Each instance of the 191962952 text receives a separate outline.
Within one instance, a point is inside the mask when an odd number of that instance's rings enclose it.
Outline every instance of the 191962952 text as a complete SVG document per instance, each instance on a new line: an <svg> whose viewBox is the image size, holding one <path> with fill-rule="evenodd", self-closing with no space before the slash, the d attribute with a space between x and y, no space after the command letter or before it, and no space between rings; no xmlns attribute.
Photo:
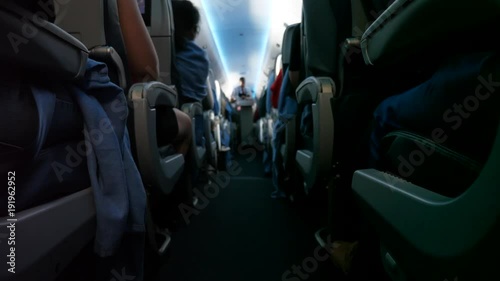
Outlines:
<svg viewBox="0 0 500 281"><path fill-rule="evenodd" d="M7 186L8 200L7 204L8 210L8 217L7 221L8 223L7 228L9 233L7 243L10 247L7 256L8 271L15 274L16 260L16 221L17 223L16 214L16 210L15 206L16 202L15 200L16 190L16 185L15 178L16 174L14 170L7 173Z"/></svg>

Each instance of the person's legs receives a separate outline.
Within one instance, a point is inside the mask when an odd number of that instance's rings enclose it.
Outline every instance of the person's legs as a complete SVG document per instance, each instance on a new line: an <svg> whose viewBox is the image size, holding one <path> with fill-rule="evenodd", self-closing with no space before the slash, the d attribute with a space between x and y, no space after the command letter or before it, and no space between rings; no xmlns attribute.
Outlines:
<svg viewBox="0 0 500 281"><path fill-rule="evenodd" d="M379 160L380 144L383 137L393 131L401 129L409 130L428 138L435 142L461 152L468 156L478 155L478 147L470 146L467 141L473 135L475 139L492 140L494 136L498 119L493 113L497 111L493 108L499 96L492 94L499 83L498 70L498 60L495 55L483 53L476 53L450 59L427 81L399 95L389 97L381 103L375 112L375 126L370 145L371 156L375 161ZM485 150L490 144L480 146L479 150ZM481 151L483 158L487 155L487 151Z"/></svg>
<svg viewBox="0 0 500 281"><path fill-rule="evenodd" d="M190 149L192 144L192 138L194 137L192 133L192 125L190 116L183 112L175 108L174 110L179 128L179 132L176 138L173 143L178 153L182 153L186 161L186 167L181 178L181 180L178 184L178 186L182 187L182 194L180 194L180 200L184 203L190 205L193 203L193 178L195 175L192 170L192 158Z"/></svg>
<svg viewBox="0 0 500 281"><path fill-rule="evenodd" d="M157 128L158 144L159 146L172 145L175 151L183 155L186 162L184 171L180 181L176 185L182 188L175 188L173 193L170 197L176 202L180 202L188 204L192 204L193 195L192 197L191 168L190 170L191 164L190 150L192 142L192 126L190 117L183 112L175 108L157 108Z"/></svg>
<svg viewBox="0 0 500 281"><path fill-rule="evenodd" d="M176 118L178 127L178 131L177 135L172 142L177 152L182 154L182 155L186 156L189 151L192 140L192 126L190 117L186 114L178 109L173 109Z"/></svg>
<svg viewBox="0 0 500 281"><path fill-rule="evenodd" d="M181 111L175 108L157 107L156 112L157 110L157 142L159 147L170 145L172 145L177 153L182 153L185 157L189 150L192 136L191 121L188 115Z"/></svg>

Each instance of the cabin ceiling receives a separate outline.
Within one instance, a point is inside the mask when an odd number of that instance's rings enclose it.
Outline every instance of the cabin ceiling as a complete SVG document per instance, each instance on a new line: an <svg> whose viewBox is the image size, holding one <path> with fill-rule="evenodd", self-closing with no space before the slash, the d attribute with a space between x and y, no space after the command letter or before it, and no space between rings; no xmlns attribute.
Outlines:
<svg viewBox="0 0 500 281"><path fill-rule="evenodd" d="M231 92L232 88L237 85L240 76L246 77L248 87L254 91L256 95L260 94L262 87L267 83L267 75L274 66L276 58L281 51L282 36L287 24L300 23L302 0L192 0L193 4L199 8L202 18L200 36L195 40L198 44L207 50L215 76L221 83L223 89L228 96Z"/></svg>

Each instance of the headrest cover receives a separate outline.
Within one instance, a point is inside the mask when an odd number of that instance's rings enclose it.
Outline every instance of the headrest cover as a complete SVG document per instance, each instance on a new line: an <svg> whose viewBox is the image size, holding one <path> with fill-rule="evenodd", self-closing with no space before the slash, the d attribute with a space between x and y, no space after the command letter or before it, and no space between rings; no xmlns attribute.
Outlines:
<svg viewBox="0 0 500 281"><path fill-rule="evenodd" d="M296 23L298 24L289 25L286 29L283 37L282 50L282 63L285 67L289 65L293 54L294 43L298 39L300 43L300 24ZM299 48L301 47L299 46L294 46ZM296 37L298 36L299 38Z"/></svg>
<svg viewBox="0 0 500 281"><path fill-rule="evenodd" d="M31 72L38 76L42 76L49 79L66 80L71 80L83 77L88 56L88 51L84 45L73 37L56 26L43 18L39 12L36 14L25 9L8 1L2 1L0 5L0 37L7 39L5 40L0 40L0 60L3 64L17 67L25 71Z"/></svg>

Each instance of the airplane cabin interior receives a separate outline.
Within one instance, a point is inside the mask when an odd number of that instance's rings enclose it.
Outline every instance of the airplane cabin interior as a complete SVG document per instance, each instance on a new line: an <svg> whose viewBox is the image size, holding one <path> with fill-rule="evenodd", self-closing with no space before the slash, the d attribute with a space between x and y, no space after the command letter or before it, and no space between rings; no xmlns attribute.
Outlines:
<svg viewBox="0 0 500 281"><path fill-rule="evenodd" d="M0 2L0 171L3 183L0 200L0 280L25 281L299 281L303 280L416 281L498 280L500 220L500 45L494 38L500 28L500 1L398 0L6 0Z"/></svg>

